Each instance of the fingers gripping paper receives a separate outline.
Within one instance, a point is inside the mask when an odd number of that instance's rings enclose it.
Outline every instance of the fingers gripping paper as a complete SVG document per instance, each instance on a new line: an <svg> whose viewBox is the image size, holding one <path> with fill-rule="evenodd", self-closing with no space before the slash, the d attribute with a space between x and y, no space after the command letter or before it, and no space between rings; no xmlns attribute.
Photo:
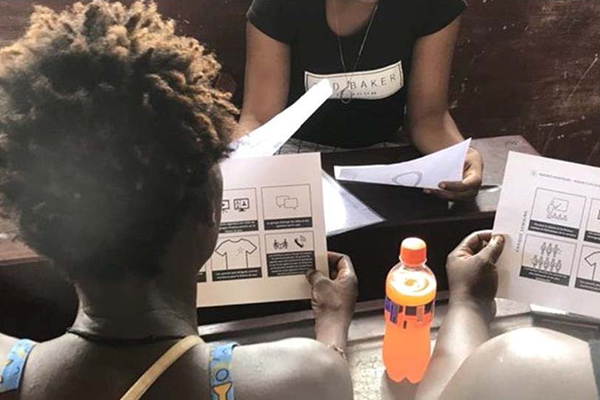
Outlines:
<svg viewBox="0 0 600 400"><path fill-rule="evenodd" d="M471 138L458 144L432 154L411 161L386 165L356 166L347 167L339 166L334 167L336 179L340 180L399 186L404 186L431 189L438 189L439 182L448 181L461 181L463 177L463 171L466 155L470 145Z"/></svg>

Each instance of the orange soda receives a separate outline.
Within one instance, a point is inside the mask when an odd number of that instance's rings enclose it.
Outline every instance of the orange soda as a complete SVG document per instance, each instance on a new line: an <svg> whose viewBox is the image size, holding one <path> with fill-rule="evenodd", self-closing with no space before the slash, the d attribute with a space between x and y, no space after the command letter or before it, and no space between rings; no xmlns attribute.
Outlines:
<svg viewBox="0 0 600 400"><path fill-rule="evenodd" d="M400 262L389 271L386 281L386 295L384 316L386 325L383 346L383 362L390 379L395 382L400 382L407 378L411 383L417 383L421 381L428 365L430 358L430 327L433 317L437 284L434 274L425 264L426 260L426 245L423 240L416 238L410 238L403 241L400 250Z"/></svg>

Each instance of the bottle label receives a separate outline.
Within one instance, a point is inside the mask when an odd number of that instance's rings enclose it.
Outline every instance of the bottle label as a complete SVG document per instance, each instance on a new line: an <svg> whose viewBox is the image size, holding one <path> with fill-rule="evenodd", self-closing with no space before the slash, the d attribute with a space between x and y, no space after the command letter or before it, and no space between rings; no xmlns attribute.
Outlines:
<svg viewBox="0 0 600 400"><path fill-rule="evenodd" d="M433 318L435 304L435 300L433 300L428 304L417 306L406 306L396 303L387 297L385 298L385 313L389 320L391 322L396 325L401 326L405 329L410 325L423 325L430 324Z"/></svg>

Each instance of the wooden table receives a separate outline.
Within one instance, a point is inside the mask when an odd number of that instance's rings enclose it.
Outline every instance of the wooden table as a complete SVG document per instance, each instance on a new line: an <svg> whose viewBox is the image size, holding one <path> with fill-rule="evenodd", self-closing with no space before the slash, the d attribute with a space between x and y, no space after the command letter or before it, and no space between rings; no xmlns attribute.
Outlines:
<svg viewBox="0 0 600 400"><path fill-rule="evenodd" d="M351 255L359 278L360 302L383 297L383 283L387 272L397 261L398 247L402 239L409 236L420 236L429 244L429 265L437 275L440 290L448 289L444 266L446 256L464 236L475 230L491 228L499 196L508 151L538 154L520 135L473 140L473 146L481 152L485 160L484 183L486 188L471 202L453 204L425 194L417 189L355 183L341 184L387 220L383 223L328 238L329 249ZM21 337L25 336L40 340L60 334L71 323L76 311L76 298L73 289L40 257L21 243L12 240L0 238L0 331ZM415 149L408 147L352 151L322 155L323 169L331 174L333 165L353 165L396 162L419 157ZM256 317L310 308L307 301L201 309L198 320L204 324ZM13 228L0 220L0 232L7 232Z"/></svg>

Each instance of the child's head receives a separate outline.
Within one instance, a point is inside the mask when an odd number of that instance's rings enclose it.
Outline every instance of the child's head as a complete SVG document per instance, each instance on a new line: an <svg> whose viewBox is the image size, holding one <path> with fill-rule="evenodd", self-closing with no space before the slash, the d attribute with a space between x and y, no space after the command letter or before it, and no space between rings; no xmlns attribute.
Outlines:
<svg viewBox="0 0 600 400"><path fill-rule="evenodd" d="M85 4L77 3L60 14L42 6L36 7L26 34L10 46L0 50L0 192L3 210L18 222L24 241L40 253L50 258L73 279L84 274L109 277L130 273L151 276L160 269L158 261L185 216L194 215L202 218L220 194L210 188L214 167L225 155L236 112L227 95L214 88L213 83L219 71L220 65L196 40L176 35L173 21L162 19L154 3L138 2L129 7L103 0L96 0Z"/></svg>

